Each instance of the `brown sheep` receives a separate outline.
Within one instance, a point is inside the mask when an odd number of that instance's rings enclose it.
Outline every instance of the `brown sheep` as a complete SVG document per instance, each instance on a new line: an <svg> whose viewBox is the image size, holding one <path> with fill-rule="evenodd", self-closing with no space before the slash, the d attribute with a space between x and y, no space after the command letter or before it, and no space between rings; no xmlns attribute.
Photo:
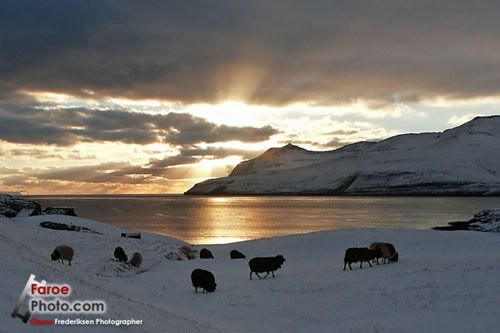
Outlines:
<svg viewBox="0 0 500 333"><path fill-rule="evenodd" d="M64 260L68 260L68 265L71 266L71 262L74 255L74 251L70 246L64 245L58 245L54 250L51 255L51 259L54 261L62 262L60 263L64 264Z"/></svg>
<svg viewBox="0 0 500 333"><path fill-rule="evenodd" d="M140 253L139 252L135 252L132 257L130 261L129 260L129 264L135 267L139 267L142 263L142 257Z"/></svg>
<svg viewBox="0 0 500 333"><path fill-rule="evenodd" d="M398 261L399 256L395 249L395 248L392 244L388 243L379 242L375 242L370 245L370 249L373 249L377 251L377 256L375 259L378 265L378 259L382 257L384 265L388 261Z"/></svg>
<svg viewBox="0 0 500 333"><path fill-rule="evenodd" d="M345 251L344 264L343 270L345 271L347 263L349 266L350 270L352 270L351 263L356 262L360 262L360 268L362 268L362 262L364 261L368 262L369 266L372 267L370 260L374 259L377 255L377 251L372 249L366 248L349 248Z"/></svg>

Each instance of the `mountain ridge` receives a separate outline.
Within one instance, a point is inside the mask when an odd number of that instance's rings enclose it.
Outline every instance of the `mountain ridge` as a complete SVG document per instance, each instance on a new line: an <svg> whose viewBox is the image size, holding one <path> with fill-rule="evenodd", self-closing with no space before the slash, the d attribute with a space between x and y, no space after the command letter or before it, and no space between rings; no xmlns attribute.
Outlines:
<svg viewBox="0 0 500 333"><path fill-rule="evenodd" d="M500 157L496 156L500 150L500 116L477 117L459 126L440 132L410 133L397 135L377 142L363 141L344 146L334 150L320 152L307 150L290 143L280 148L270 148L256 158L242 162L235 167L229 176L207 180L194 186L184 194L208 195L212 194L243 195L284 195L288 194L321 195L500 195Z"/></svg>

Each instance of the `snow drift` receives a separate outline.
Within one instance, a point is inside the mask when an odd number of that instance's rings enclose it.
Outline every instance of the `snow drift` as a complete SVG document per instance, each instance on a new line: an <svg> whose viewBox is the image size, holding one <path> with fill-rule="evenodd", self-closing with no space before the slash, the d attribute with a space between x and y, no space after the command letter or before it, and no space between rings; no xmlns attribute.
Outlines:
<svg viewBox="0 0 500 333"><path fill-rule="evenodd" d="M317 152L306 150L290 144L280 148L271 148L256 158L243 162L236 166L229 176L205 181L197 184L185 193L194 195L211 194L233 194L237 195L268 194L357 195L500 195L500 116L478 117L460 126L438 133L407 134L395 136L378 142L358 142L333 151Z"/></svg>

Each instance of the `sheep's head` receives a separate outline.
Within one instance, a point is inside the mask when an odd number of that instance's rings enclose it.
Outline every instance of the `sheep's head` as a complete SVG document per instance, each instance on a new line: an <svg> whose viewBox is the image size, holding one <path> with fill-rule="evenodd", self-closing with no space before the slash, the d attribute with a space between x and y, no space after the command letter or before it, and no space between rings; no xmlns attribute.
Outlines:
<svg viewBox="0 0 500 333"><path fill-rule="evenodd" d="M217 284L214 282L212 282L207 284L205 290L206 288L206 291L210 292L214 292L216 288Z"/></svg>
<svg viewBox="0 0 500 333"><path fill-rule="evenodd" d="M276 261L280 266L287 260L283 257L285 256L279 255L275 257L276 259Z"/></svg>
<svg viewBox="0 0 500 333"><path fill-rule="evenodd" d="M61 258L61 256L59 250L58 251L57 249L53 251L51 255L51 259L54 261L55 261Z"/></svg>

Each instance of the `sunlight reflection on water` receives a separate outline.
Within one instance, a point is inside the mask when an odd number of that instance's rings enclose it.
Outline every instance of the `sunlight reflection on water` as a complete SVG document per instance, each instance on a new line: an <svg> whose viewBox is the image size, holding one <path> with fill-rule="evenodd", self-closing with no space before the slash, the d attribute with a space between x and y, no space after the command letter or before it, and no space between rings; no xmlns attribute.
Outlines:
<svg viewBox="0 0 500 333"><path fill-rule="evenodd" d="M65 206L74 207L79 216L97 220L116 225L175 237L194 244L208 244L227 243L244 240L325 230L370 227L403 228L428 228L451 221L466 220L479 210L500 207L500 198L442 197L301 197L195 197L178 195L180 196L121 196L43 197L33 198L45 206Z"/></svg>

